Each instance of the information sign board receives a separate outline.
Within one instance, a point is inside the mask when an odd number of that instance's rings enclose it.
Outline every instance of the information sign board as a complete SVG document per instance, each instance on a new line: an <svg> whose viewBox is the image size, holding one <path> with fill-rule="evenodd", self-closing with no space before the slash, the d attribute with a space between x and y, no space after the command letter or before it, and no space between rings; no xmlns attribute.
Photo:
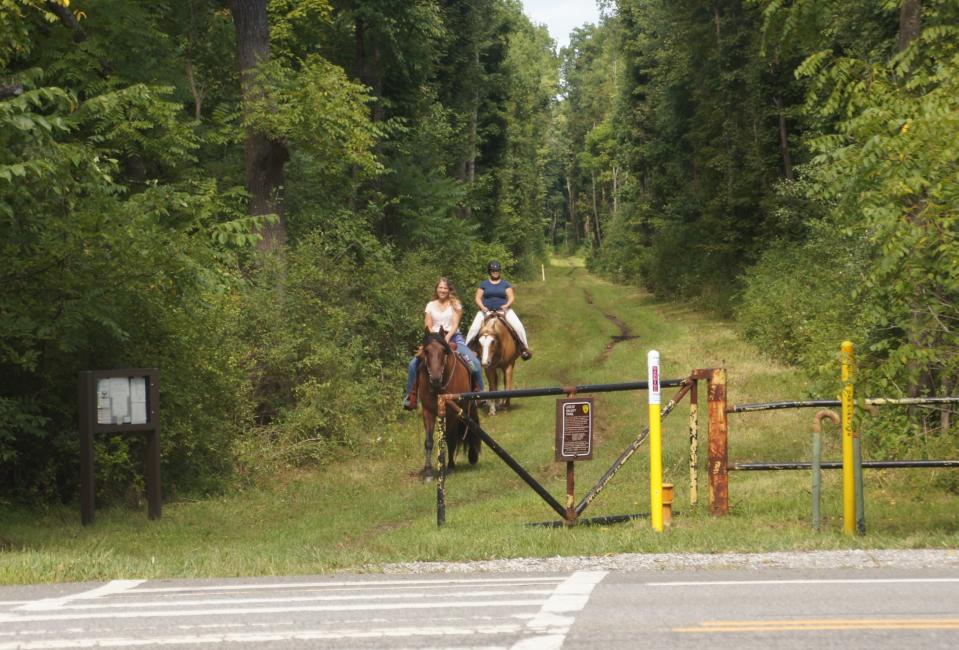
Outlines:
<svg viewBox="0 0 959 650"><path fill-rule="evenodd" d="M556 428L555 461L562 462L592 459L593 445L593 425L594 411L592 398L574 398L570 399L557 399L556 404Z"/></svg>
<svg viewBox="0 0 959 650"><path fill-rule="evenodd" d="M81 497L81 523L88 524L93 522L95 502L94 434L144 433L148 436L147 443L146 484L148 500L148 514L151 519L159 519L161 512L160 457L158 369L140 369L82 371L79 376L80 485Z"/></svg>

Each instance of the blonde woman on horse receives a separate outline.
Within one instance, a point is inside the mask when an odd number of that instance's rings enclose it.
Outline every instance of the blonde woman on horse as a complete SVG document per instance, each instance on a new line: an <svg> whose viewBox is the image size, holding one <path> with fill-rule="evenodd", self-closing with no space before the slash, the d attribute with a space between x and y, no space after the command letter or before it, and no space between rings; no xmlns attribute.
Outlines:
<svg viewBox="0 0 959 650"><path fill-rule="evenodd" d="M467 343L472 342L477 336L486 317L492 313L497 313L504 318L519 340L521 351L521 357L525 360L532 358L532 351L530 350L525 329L519 318L511 308L515 298L514 290L511 284L501 277L501 263L495 260L491 260L487 267L489 278L483 281L477 289L474 300L480 310L476 315L467 335L466 339Z"/></svg>
<svg viewBox="0 0 959 650"><path fill-rule="evenodd" d="M481 365L475 354L467 345L459 329L462 312L462 305L451 282L445 277L440 277L435 287L432 301L427 304L424 310L424 326L430 333L445 332L446 344L455 344L456 351L464 360L469 368L477 390L483 390L483 377ZM408 376L404 396L404 409L411 410L416 409L416 397L414 386L420 356L414 356L408 365Z"/></svg>

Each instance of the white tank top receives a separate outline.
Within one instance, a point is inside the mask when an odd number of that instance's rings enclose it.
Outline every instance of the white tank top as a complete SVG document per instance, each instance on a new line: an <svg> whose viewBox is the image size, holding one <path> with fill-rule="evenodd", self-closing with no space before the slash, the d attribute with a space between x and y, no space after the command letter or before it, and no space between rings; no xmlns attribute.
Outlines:
<svg viewBox="0 0 959 650"><path fill-rule="evenodd" d="M448 303L445 309L439 306L435 300L428 303L424 311L430 314L432 321L431 332L438 332L441 327L448 333L453 330L454 312L452 302Z"/></svg>

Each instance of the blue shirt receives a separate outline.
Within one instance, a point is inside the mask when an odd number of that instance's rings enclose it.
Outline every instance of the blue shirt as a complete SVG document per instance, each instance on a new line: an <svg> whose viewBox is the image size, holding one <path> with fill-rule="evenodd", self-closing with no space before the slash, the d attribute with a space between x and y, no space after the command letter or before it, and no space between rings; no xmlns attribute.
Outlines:
<svg viewBox="0 0 959 650"><path fill-rule="evenodd" d="M509 282L505 280L501 280L495 284L487 279L482 282L479 286L483 291L482 303L490 310L498 310L508 302L507 291L511 286Z"/></svg>

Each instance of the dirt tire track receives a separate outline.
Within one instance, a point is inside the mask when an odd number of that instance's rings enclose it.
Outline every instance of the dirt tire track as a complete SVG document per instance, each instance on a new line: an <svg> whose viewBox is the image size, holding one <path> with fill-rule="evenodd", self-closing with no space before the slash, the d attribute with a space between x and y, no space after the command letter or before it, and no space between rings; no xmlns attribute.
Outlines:
<svg viewBox="0 0 959 650"><path fill-rule="evenodd" d="M601 309L594 304L593 296L589 290L583 289L587 304L594 307L602 313L605 318L617 326L620 331L620 335L614 335L610 337L611 341L605 346L604 350L594 361L594 365L600 365L606 362L614 346L619 343L640 338L632 333L627 324L615 315Z"/></svg>

